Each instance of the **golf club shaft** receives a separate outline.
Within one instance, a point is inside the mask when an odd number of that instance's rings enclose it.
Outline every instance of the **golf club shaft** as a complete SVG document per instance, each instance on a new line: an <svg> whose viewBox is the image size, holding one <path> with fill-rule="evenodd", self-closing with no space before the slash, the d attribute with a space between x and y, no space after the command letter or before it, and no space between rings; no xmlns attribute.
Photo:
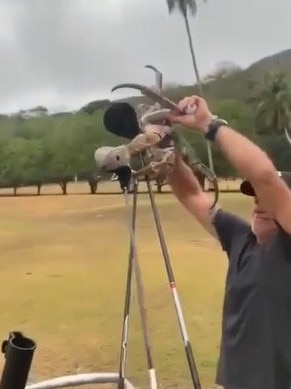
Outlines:
<svg viewBox="0 0 291 389"><path fill-rule="evenodd" d="M134 246L133 264L134 272L136 280L137 293L140 316L145 349L149 376L150 386L151 389L157 389L157 383L156 372L153 364L153 360L151 348L147 323L147 316L144 291L142 278L141 273L135 241L135 234L134 236ZM137 196L135 196L133 206L135 210L135 218L132 223L135 232L136 213L137 205ZM134 189L136 191L133 193L138 193L138 185L136 185Z"/></svg>
<svg viewBox="0 0 291 389"><path fill-rule="evenodd" d="M123 344L127 343L128 335L128 329L131 293L131 282L129 284L128 279L132 277L132 269L134 269L136 280L139 310L140 314L143 335L144 341L149 375L150 387L152 389L157 389L157 384L156 373L153 365L153 361L150 343L148 333L144 294L141 273L138 260L135 239L135 229L137 205L138 183L136 180L134 186L133 208L130 230L130 257L128 266L131 266L131 269L128 269L127 290L128 291L130 287L130 292L126 293L125 312L125 317L127 317L127 326L123 333ZM126 355L127 347L122 349L122 353L120 373L120 387L124 389ZM129 209L128 192L124 191L126 206Z"/></svg>
<svg viewBox="0 0 291 389"><path fill-rule="evenodd" d="M118 385L118 389L125 389L125 373L127 358L127 347L129 327L129 318L130 310L132 279L133 262L134 250L134 239L133 239L135 228L136 211L137 197L137 192L136 188L137 184L135 184L134 190L133 205L131 221L131 225L129 226L130 238L130 244L128 262L128 266L126 283L126 287L124 307L124 312L122 334L122 338L120 354L119 378ZM124 196L125 200L126 210L128 209L128 189L124 187Z"/></svg>
<svg viewBox="0 0 291 389"><path fill-rule="evenodd" d="M146 354L148 371L149 375L150 387L152 389L157 389L157 381L155 369L153 364L153 360L150 342L148 332L147 319L147 315L145 306L145 302L143 286L140 269L137 258L134 261L134 267L136 280L138 300L142 329L144 341L145 350Z"/></svg>
<svg viewBox="0 0 291 389"><path fill-rule="evenodd" d="M186 326L182 309L177 289L174 275L167 247L165 240L157 207L155 201L149 178L145 177L149 195L154 218L157 231L162 252L169 282L172 293L181 333L185 348L186 355L194 388L195 389L201 389L201 386L196 365L193 354L191 343L188 336ZM145 165L145 161L143 156L141 155L143 165Z"/></svg>

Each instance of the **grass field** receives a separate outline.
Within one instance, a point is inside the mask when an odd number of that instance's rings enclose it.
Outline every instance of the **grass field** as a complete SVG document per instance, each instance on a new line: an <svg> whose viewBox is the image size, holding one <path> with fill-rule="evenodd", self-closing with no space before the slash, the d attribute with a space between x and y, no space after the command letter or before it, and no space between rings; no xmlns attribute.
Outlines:
<svg viewBox="0 0 291 389"><path fill-rule="evenodd" d="M76 194L67 196L58 195L33 197L0 197L0 246L1 252L0 293L0 339L5 339L11 330L20 330L37 341L38 346L33 363L32 375L37 381L59 375L96 371L118 371L121 329L129 238L125 222L126 218L123 195L86 195L87 187L73 183L68 191ZM189 333L204 389L213 388L220 337L220 326L223 291L227 261L218 244L206 234L193 218L187 214L170 193L155 195L159 209ZM139 258L143 273L151 341L153 346L153 356L159 382L162 387L190 388L189 375L182 342L154 224L147 194L140 194L138 205L137 240ZM138 311L135 296L130 327L128 370L128 378L141 388L147 386L147 373ZM237 194L222 194L220 203L226 208L248 218L251 207L250 200ZM60 193L59 188L44 188L44 193ZM117 183L111 185L118 191ZM22 193L28 193L29 189L23 189Z"/></svg>

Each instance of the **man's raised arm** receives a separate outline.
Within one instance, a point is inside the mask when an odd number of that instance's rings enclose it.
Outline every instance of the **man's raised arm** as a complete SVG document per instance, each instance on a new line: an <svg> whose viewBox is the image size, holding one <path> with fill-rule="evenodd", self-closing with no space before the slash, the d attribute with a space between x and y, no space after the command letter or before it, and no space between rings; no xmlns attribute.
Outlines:
<svg viewBox="0 0 291 389"><path fill-rule="evenodd" d="M172 189L173 193L179 201L200 223L212 236L217 237L215 229L212 223L214 216L218 209L210 209L213 202L212 196L204 192L199 183L198 179L194 176L193 172L178 155L174 169L169 178L170 182L169 183Z"/></svg>
<svg viewBox="0 0 291 389"><path fill-rule="evenodd" d="M217 131L213 131L213 140L219 147L226 157L242 178L246 179L250 182L261 205L265 210L274 215L274 219L279 223L286 232L291 233L291 194L290 190L284 181L280 178L274 165L268 155L255 144L240 133L234 130L228 125L220 125ZM214 123L214 117L209 110L207 104L204 99L194 96L183 99L178 107L186 112L189 108L193 111L194 105L196 108L195 114L173 115L170 118L173 123L179 123L193 130L199 131L204 134L208 132L212 123Z"/></svg>

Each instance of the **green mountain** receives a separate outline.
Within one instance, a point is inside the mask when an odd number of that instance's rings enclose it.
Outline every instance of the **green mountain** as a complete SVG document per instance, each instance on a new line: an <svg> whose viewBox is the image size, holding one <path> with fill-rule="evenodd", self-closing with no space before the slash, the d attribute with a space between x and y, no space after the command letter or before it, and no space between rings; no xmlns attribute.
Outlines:
<svg viewBox="0 0 291 389"><path fill-rule="evenodd" d="M232 99L245 100L249 98L254 87L258 88L263 85L265 76L269 72L279 71L285 73L290 83L291 88L291 48L266 57L252 64L247 68L240 70L238 70L230 74L214 75L211 81L204 82L203 87L205 95L208 99ZM180 85L164 89L164 95L173 100L177 101L185 96L197 93L198 94L197 86L193 85ZM134 106L141 103L146 103L148 100L141 96L142 97L133 97L116 100L114 101L126 101L130 103Z"/></svg>

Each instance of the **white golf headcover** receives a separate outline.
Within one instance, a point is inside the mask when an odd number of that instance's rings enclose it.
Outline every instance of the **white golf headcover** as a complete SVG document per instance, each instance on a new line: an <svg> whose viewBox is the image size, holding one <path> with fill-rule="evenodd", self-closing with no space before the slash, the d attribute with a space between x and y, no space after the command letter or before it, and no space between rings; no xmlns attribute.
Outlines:
<svg viewBox="0 0 291 389"><path fill-rule="evenodd" d="M130 156L127 147L124 145L116 147L104 146L97 149L94 154L94 157L97 165L100 170L109 172L114 171L119 168L123 166L130 166Z"/></svg>

